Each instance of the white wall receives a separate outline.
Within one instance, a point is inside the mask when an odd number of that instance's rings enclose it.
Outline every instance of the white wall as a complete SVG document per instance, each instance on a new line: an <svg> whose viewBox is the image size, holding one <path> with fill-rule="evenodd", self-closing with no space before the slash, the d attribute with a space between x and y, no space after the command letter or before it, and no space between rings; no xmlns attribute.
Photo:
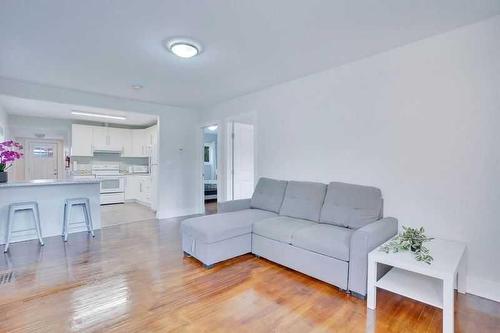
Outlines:
<svg viewBox="0 0 500 333"><path fill-rule="evenodd" d="M9 79L0 77L0 94L10 95L25 98L69 104L112 109L158 115L160 128L159 153L160 171L159 169L158 217L163 218L192 214L201 212L201 203L199 199L199 189L202 185L198 166L202 163L199 159L198 132L199 117L197 111L159 104L143 102L84 92L42 85Z"/></svg>
<svg viewBox="0 0 500 333"><path fill-rule="evenodd" d="M468 244L468 291L500 301L500 266L498 262L498 238L500 234L500 97L500 15L491 19L402 47L349 64L235 99L206 110L202 123L218 122L235 113L255 113L257 118L257 168L259 176L327 182L333 180L379 186L385 194L385 214L399 218L400 224L425 227L429 235L464 241Z"/></svg>
<svg viewBox="0 0 500 333"><path fill-rule="evenodd" d="M68 151L71 146L71 120L67 119L43 118L37 117L13 115L11 113L8 117L9 134L12 138L17 137L32 138L36 138L36 134L44 134L44 139L63 140L65 145L65 150Z"/></svg>
<svg viewBox="0 0 500 333"><path fill-rule="evenodd" d="M1 142L8 138L8 117L7 112L2 108L4 107L0 106L0 127L2 132L3 130L3 135L0 131L0 143Z"/></svg>

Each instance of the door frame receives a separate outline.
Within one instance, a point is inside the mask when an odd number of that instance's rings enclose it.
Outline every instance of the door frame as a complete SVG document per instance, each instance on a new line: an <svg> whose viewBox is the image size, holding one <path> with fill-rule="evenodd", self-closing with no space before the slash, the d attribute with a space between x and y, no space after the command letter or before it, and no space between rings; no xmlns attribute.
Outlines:
<svg viewBox="0 0 500 333"><path fill-rule="evenodd" d="M64 164L64 140L46 139L40 139L26 138L24 141L24 145L25 149L29 149L30 144L34 143L41 142L49 144L56 144L57 148L57 172L58 174L57 179L64 179L64 173L65 169ZM24 173L25 175L24 177L26 181L30 175L29 171L29 167L31 160L31 154L27 154L25 153Z"/></svg>
<svg viewBox="0 0 500 333"><path fill-rule="evenodd" d="M200 210L202 214L205 214L204 175L204 169L205 165L204 158L205 145L204 138L204 130L208 127L213 126L217 126L216 134L217 136L217 142L215 158L215 163L217 167L217 171L216 175L217 179L216 183L217 185L217 202L221 202L221 196L220 187L221 183L220 178L220 167L221 145L220 141L221 137L221 127L219 123L214 123L212 122L201 126L200 131L201 135L200 142L201 140L200 147L199 162L200 168L200 187L199 191L200 195Z"/></svg>

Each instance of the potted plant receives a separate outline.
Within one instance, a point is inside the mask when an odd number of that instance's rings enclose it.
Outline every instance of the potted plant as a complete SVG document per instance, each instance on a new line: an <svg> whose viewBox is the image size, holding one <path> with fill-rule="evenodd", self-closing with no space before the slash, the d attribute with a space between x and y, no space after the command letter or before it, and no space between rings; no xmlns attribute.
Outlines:
<svg viewBox="0 0 500 333"><path fill-rule="evenodd" d="M380 247L380 250L387 253L392 252L397 252L410 251L414 254L417 261L422 261L428 264L432 262L433 258L430 254L429 249L422 245L424 244L422 243L430 241L433 239L426 236L424 232L425 232L423 227L419 228L414 228L403 226L403 232L398 235L385 245Z"/></svg>
<svg viewBox="0 0 500 333"><path fill-rule="evenodd" d="M8 140L0 143L0 183L4 183L8 181L8 175L6 171L11 167L14 161L20 159L24 154L20 151L24 148L22 145L12 140Z"/></svg>

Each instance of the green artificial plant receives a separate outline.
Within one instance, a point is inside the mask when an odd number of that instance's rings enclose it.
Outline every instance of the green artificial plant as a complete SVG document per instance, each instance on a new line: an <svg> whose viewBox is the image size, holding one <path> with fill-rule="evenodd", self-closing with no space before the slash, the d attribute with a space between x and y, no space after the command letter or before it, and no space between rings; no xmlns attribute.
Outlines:
<svg viewBox="0 0 500 333"><path fill-rule="evenodd" d="M410 251L414 253L416 261L422 261L428 264L432 262L433 258L430 254L429 249L422 244L433 239L428 237L424 234L424 227L414 228L403 226L403 231L404 232L400 233L386 244L380 247L380 250L387 253L391 252L395 253L397 252Z"/></svg>

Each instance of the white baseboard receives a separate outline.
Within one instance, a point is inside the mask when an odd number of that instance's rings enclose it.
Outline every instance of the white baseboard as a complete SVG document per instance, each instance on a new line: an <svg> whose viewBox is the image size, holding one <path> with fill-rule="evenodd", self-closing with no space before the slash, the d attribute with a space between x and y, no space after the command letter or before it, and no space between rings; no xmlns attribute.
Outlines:
<svg viewBox="0 0 500 333"><path fill-rule="evenodd" d="M187 216L191 215L202 214L202 212L200 212L199 208L192 208L188 209L180 209L164 211L157 211L157 218L160 219L165 219L178 217Z"/></svg>
<svg viewBox="0 0 500 333"><path fill-rule="evenodd" d="M470 275L467 279L467 293L468 293L488 299L498 302L500 302L500 282L493 281L475 277L470 277Z"/></svg>

